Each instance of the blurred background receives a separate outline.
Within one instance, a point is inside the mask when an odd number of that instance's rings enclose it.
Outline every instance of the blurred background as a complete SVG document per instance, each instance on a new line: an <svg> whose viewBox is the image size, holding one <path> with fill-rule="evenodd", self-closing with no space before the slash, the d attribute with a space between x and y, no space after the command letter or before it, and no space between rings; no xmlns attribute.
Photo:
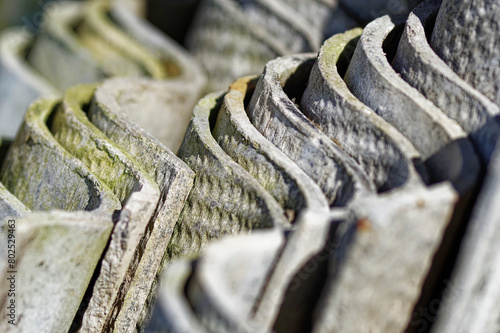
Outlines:
<svg viewBox="0 0 500 333"><path fill-rule="evenodd" d="M134 6L138 14L146 18L152 23L178 42L183 45L190 24L199 5L200 0L150 0L146 1L138 0L122 0L128 5ZM21 25L27 26L31 32L35 33L38 29L42 20L45 11L45 7L57 2L68 1L86 1L84 0L0 0L0 30L8 26Z"/></svg>
<svg viewBox="0 0 500 333"><path fill-rule="evenodd" d="M121 0L129 5L135 6L137 12L178 42L182 45L185 45L186 34L196 12L203 0ZM338 3L339 8L362 27L373 19L387 14L392 15L406 14L423 0L341 0L329 2ZM33 32L37 31L43 16L44 8L52 2L73 1L86 1L84 0L0 0L0 30L7 26L24 24ZM247 3L253 0L233 0L239 3ZM291 4L301 1L284 0Z"/></svg>

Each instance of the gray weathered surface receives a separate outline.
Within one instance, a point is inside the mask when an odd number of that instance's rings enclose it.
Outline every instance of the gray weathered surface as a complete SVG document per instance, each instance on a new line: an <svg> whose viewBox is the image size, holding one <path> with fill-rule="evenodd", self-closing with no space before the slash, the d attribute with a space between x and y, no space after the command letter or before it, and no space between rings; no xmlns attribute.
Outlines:
<svg viewBox="0 0 500 333"><path fill-rule="evenodd" d="M202 3L187 39L188 48L203 65L209 74L210 81L209 86L210 90L226 89L229 84L239 77L259 73L266 62L277 56L291 53L315 50L319 48L322 36L314 32L310 25L302 17L278 0L261 0L242 3L229 0L209 0Z"/></svg>
<svg viewBox="0 0 500 333"><path fill-rule="evenodd" d="M93 293L83 316L80 332L99 332L108 330L113 321L114 311L119 309L128 290L147 242L144 237L148 225L154 214L160 195L159 187L134 158L113 143L88 120L87 115L82 111L83 106L90 103L95 88L91 86L78 86L68 90L65 94L63 101L56 113L51 127L55 137L68 151L78 158L94 173L104 182L108 184L122 203L123 207L119 214L106 252L102 260L99 275L93 287Z"/></svg>
<svg viewBox="0 0 500 333"><path fill-rule="evenodd" d="M488 175L485 181L461 246L458 258L446 293L443 297L443 303L432 332L441 333L461 333L472 332L495 333L500 331L500 290L499 286L500 276L500 248L498 240L500 236L500 212L497 204L500 199L500 152L497 148L489 168Z"/></svg>
<svg viewBox="0 0 500 333"><path fill-rule="evenodd" d="M226 238L208 247L198 261L194 273L187 286L187 298L200 321L209 331L225 333L240 332L266 332L269 328L251 319L251 313L258 297L258 293L262 290L274 263L278 256L285 239L282 230L276 229L272 231L258 232L249 235Z"/></svg>
<svg viewBox="0 0 500 333"><path fill-rule="evenodd" d="M214 137L225 152L241 166L247 170L276 200L286 211L293 212L294 217L302 208L321 210L328 210L328 202L318 185L291 160L254 128L247 116L244 103L245 97L252 95L256 81L255 77L247 77L238 80L230 86L228 93L226 94L213 131Z"/></svg>
<svg viewBox="0 0 500 333"><path fill-rule="evenodd" d="M331 205L344 205L357 196L374 192L374 186L359 165L337 145L310 122L301 112L290 97L285 93L284 88L293 89L301 89L300 85L306 82L314 57L309 54L304 54L279 58L268 63L261 78L259 79L247 111L251 122L263 135L283 152L310 176L322 189Z"/></svg>
<svg viewBox="0 0 500 333"><path fill-rule="evenodd" d="M155 296L157 280L162 270L160 264L174 228L188 195L193 185L194 173L189 167L166 148L156 139L138 126L128 121L122 106L117 100L117 96L124 93L124 86L114 81L105 84L97 88L88 112L89 120L112 141L126 151L142 165L144 169L155 181L159 186L161 197L154 213L155 219L149 224L146 234L147 243L131 283L130 288L115 320L114 329L123 332L142 325L141 321L147 320L150 304ZM130 82L125 82L125 93L130 87Z"/></svg>
<svg viewBox="0 0 500 333"><path fill-rule="evenodd" d="M324 133L337 142L349 154L354 157L373 181L379 191L392 189L408 182L420 182L420 177L415 169L417 168L425 175L425 168L422 164L421 156L409 140L367 106L357 99L348 89L340 73L346 70L351 56L362 30L358 28L332 37L323 44L311 73L307 87L301 99L301 109L307 117L313 121Z"/></svg>
<svg viewBox="0 0 500 333"><path fill-rule="evenodd" d="M3 30L0 36L0 99L2 102L0 105L0 136L8 138L13 140L22 122L26 110L31 102L40 96L58 95L57 89L53 87L42 77L26 64L24 58L26 50L32 37L30 34L20 28L12 28L8 30Z"/></svg>
<svg viewBox="0 0 500 333"><path fill-rule="evenodd" d="M3 163L1 175L1 181L5 187L31 210L50 210L55 209L72 210L91 210L98 209L110 213L121 207L117 198L106 185L102 182L80 161L65 150L55 139L47 127L46 123L59 100L55 99L42 99L33 103L28 110L23 124L19 133Z"/></svg>
<svg viewBox="0 0 500 333"><path fill-rule="evenodd" d="M367 25L361 36L346 74L345 78L347 85L356 96L407 137L420 152L427 165L431 182L450 180L461 194L468 192L475 184L480 171L479 161L474 150L465 133L457 123L446 116L443 112L407 83L398 75L390 65L384 52L383 43L395 27L389 16L383 16ZM457 161L449 164L450 160Z"/></svg>
<svg viewBox="0 0 500 333"><path fill-rule="evenodd" d="M202 2L187 38L187 47L191 52L204 66L209 76L209 90L226 89L229 84L239 77L260 72L264 64L269 60L279 55L285 54L289 51L278 42L268 35L267 31L258 25L253 26L235 4L227 0L215 0ZM238 61L238 66L229 65L233 61ZM228 55L223 57L220 55Z"/></svg>
<svg viewBox="0 0 500 333"><path fill-rule="evenodd" d="M91 53L96 61L108 76L148 76L159 79L165 78L169 75L167 68L160 58L143 47L140 42L122 31L115 23L113 12L110 10L111 4L107 1L92 1L86 3L83 8L83 19L75 28L79 42L85 46Z"/></svg>
<svg viewBox="0 0 500 333"><path fill-rule="evenodd" d="M64 332L68 331L90 281L94 270L106 246L113 224L108 214L101 214L97 212L65 212L58 211L49 213L36 213L23 218L18 218L15 222L17 251L16 278L16 294L17 326L9 325L6 319L6 306L2 306L1 314L4 320L0 321L0 329L4 332L38 332L43 333ZM6 279L10 274L2 271L2 280ZM5 295L2 289L2 300Z"/></svg>
<svg viewBox="0 0 500 333"><path fill-rule="evenodd" d="M450 0L444 0L436 20L435 27L432 34L431 45L438 55L462 78L497 104L500 104L500 30L498 23L500 19L500 5L499 1L481 0L468 1Z"/></svg>
<svg viewBox="0 0 500 333"><path fill-rule="evenodd" d="M296 15L302 16L308 23L308 24L321 33L320 37L329 37L334 34L343 31L347 29L351 29L359 25L354 18L346 14L346 13L341 7L338 0L279 0L283 3L287 4L296 11Z"/></svg>
<svg viewBox="0 0 500 333"><path fill-rule="evenodd" d="M458 195L449 183L445 182L427 189L420 186L401 188L381 195L375 198L362 198L350 206L359 221L355 237L346 254L346 258L338 269L338 257L332 257L330 276L327 287L323 293L323 300L316 309L317 317L313 332L317 333L328 332L404 332L411 319L413 308L420 296L421 289L431 268L434 257L441 244L443 236L450 222Z"/></svg>
<svg viewBox="0 0 500 333"><path fill-rule="evenodd" d="M30 211L24 204L5 188L5 186L0 182L0 221L3 221L4 218L12 216L22 216L27 215Z"/></svg>
<svg viewBox="0 0 500 333"><path fill-rule="evenodd" d="M314 26L310 25L296 9L280 0L257 0L240 6L242 11L253 26L263 26L267 32L278 43L286 47L289 52L300 52L318 50L321 44L322 38L319 30L316 30Z"/></svg>
<svg viewBox="0 0 500 333"><path fill-rule="evenodd" d="M495 104L460 78L444 61L440 59L428 44L425 29L432 29L433 18L438 12L441 0L433 0L425 2L414 10L409 16L393 62L393 66L403 79L418 90L451 118L458 122L464 130L470 137L483 161L487 166L500 134L500 127L498 123L498 118L500 114L500 108Z"/></svg>
<svg viewBox="0 0 500 333"><path fill-rule="evenodd" d="M209 120L217 116L223 94L219 93L212 93L200 100L193 113L193 117L178 155L196 173L195 182L182 212L167 250L167 259L171 259L200 251L211 240L228 234L260 228L269 228L279 225L289 225L283 210L265 189L244 169L235 162L225 153L212 136Z"/></svg>

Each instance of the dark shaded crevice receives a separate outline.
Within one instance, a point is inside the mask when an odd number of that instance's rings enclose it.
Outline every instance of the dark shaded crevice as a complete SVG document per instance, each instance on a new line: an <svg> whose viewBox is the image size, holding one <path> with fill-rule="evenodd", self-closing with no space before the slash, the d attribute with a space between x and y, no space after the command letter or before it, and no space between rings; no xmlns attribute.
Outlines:
<svg viewBox="0 0 500 333"><path fill-rule="evenodd" d="M305 90L307 88L310 74L311 70L316 60L315 58L302 62L296 69L288 78L283 86L283 90L290 100L295 101L296 105L300 101Z"/></svg>
<svg viewBox="0 0 500 333"><path fill-rule="evenodd" d="M148 0L146 7L146 14L147 20L161 30L180 44L186 47L186 37L189 30L196 15L201 2L200 0Z"/></svg>

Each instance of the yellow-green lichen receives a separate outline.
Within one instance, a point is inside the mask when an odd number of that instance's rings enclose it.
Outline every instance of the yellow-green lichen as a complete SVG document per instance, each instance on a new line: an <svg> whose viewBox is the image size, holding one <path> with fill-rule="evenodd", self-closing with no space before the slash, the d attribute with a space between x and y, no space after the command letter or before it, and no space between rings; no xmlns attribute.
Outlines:
<svg viewBox="0 0 500 333"><path fill-rule="evenodd" d="M128 198L133 191L137 190L139 176L146 177L148 175L134 158L117 146L90 122L82 108L90 103L95 89L95 85L80 85L67 90L62 104L57 111L52 126L53 134L68 151L79 159L99 178L112 189L122 203ZM154 180L147 178L151 183Z"/></svg>

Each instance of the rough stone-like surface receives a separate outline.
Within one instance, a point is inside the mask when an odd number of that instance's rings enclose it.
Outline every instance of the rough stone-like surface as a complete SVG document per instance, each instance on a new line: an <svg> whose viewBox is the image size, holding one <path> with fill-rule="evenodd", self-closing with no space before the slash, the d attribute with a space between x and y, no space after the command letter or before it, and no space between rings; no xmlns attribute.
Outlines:
<svg viewBox="0 0 500 333"><path fill-rule="evenodd" d="M116 82L112 82L102 85L95 91L93 100L88 112L89 120L110 139L142 164L147 173L153 178L158 185L161 193L160 201L154 214L155 218L148 227L145 238L147 243L131 283L130 288L125 298L114 324L114 329L123 332L135 329L136 324L139 328L148 317L149 307L156 295L156 284L162 270L160 266L161 262L175 225L190 191L193 185L194 172L183 162L157 140L138 126L128 121L121 104L117 102L117 97L124 92L124 87ZM130 89L131 82L125 82L125 88Z"/></svg>
<svg viewBox="0 0 500 333"><path fill-rule="evenodd" d="M489 168L489 172L485 181L461 246L458 258L446 293L443 297L442 307L432 331L436 333L456 333L475 332L494 333L500 331L500 315L498 311L500 307L500 291L499 287L500 275L500 249L498 240L500 236L500 213L498 207L500 180L500 152L497 148Z"/></svg>
<svg viewBox="0 0 500 333"><path fill-rule="evenodd" d="M498 23L500 19L500 3L496 1L482 0L467 1L451 0L444 0L441 6L431 38L431 46L442 59L462 78L497 104L500 104L500 68L499 64L500 54L500 29Z"/></svg>
<svg viewBox="0 0 500 333"><path fill-rule="evenodd" d="M419 151L426 162L431 182L450 180L461 194L468 192L474 186L480 171L479 161L474 150L465 133L457 123L449 118L438 108L402 79L390 65L384 50L391 47L391 33L396 33L395 26L389 16L384 16L367 25L361 36L347 71L345 78L347 85L355 95L408 138ZM456 162L450 163L451 159Z"/></svg>
<svg viewBox="0 0 500 333"><path fill-rule="evenodd" d="M26 110L31 102L40 96L56 95L59 92L53 87L42 77L31 68L25 64L24 55L28 46L28 42L32 37L29 33L19 28L12 28L1 32L0 39L0 99L2 102L0 105L0 137L4 137L13 140L22 122Z"/></svg>
<svg viewBox="0 0 500 333"><path fill-rule="evenodd" d="M0 329L4 332L38 332L43 333L68 332L73 319L90 281L94 270L106 246L113 224L108 214L100 214L96 212L60 212L39 213L15 220L16 252L16 294L17 326L8 325L6 303L0 312L4 320L0 321ZM2 280L7 279L10 274L2 270ZM5 228L1 236L6 237ZM5 295L1 298L6 300Z"/></svg>
<svg viewBox="0 0 500 333"><path fill-rule="evenodd" d="M440 0L427 1L414 10L409 16L393 62L393 66L403 79L417 89L451 118L458 122L471 139L483 162L487 165L500 135L500 127L498 123L498 118L500 114L500 108L495 104L460 78L444 61L440 59L428 44L425 31L431 31L434 19L441 4Z"/></svg>
<svg viewBox="0 0 500 333"><path fill-rule="evenodd" d="M0 221L3 221L4 218L12 216L22 216L26 215L31 211L27 207L6 189L2 183L0 183Z"/></svg>
<svg viewBox="0 0 500 333"><path fill-rule="evenodd" d="M167 250L167 259L171 259L200 251L208 241L218 238L224 235L259 228L269 228L279 225L289 225L283 210L267 191L244 169L231 159L216 142L211 133L210 123L216 119L224 94L218 93L212 93L200 100L193 113L193 117L178 155L196 173L195 182L182 212Z"/></svg>
<svg viewBox="0 0 500 333"><path fill-rule="evenodd" d="M55 99L42 99L33 103L28 110L23 124L4 161L1 174L1 181L8 190L14 195L27 207L32 210L46 210L59 209L72 211L77 210L91 210L98 209L110 213L121 207L117 198L109 188L95 176L91 172L84 164L65 150L54 138L46 124L59 100Z"/></svg>
<svg viewBox="0 0 500 333"><path fill-rule="evenodd" d="M409 140L367 106L360 101L350 92L341 76L346 70L362 30L358 28L332 37L323 44L311 73L307 87L302 97L300 105L303 112L310 119L326 134L341 145L344 150L358 161L380 191L389 190L409 182L420 182L420 175L416 172L416 168L426 176L426 171L422 163L420 154Z"/></svg>
<svg viewBox="0 0 500 333"><path fill-rule="evenodd" d="M93 292L83 315L80 332L97 332L106 331L113 327L113 318L120 307L129 288L147 242L143 237L156 209L160 195L159 188L134 158L114 144L89 121L82 108L90 103L94 90L94 86L78 86L67 91L62 102L55 115L51 127L55 137L64 147L83 162L94 173L101 179L108 184L123 204L123 208L116 219L115 225L110 242L101 263L99 275L93 287Z"/></svg>
<svg viewBox="0 0 500 333"><path fill-rule="evenodd" d="M345 261L339 266L337 257L332 257L329 281L323 295L323 301L316 307L317 317L313 332L404 332L409 324L414 306L418 300L423 286L446 230L449 225L458 196L449 183L445 182L427 189L419 186L399 189L383 194L376 198L361 199L353 204L351 208L356 215L358 222L356 235L346 254Z"/></svg>
<svg viewBox="0 0 500 333"><path fill-rule="evenodd" d="M289 52L300 52L318 50L321 44L322 38L319 30L315 30L315 27L309 24L296 9L280 0L256 0L256 1L238 4L238 6L253 26L259 26L264 27L268 34L278 43L284 46Z"/></svg>
<svg viewBox="0 0 500 333"><path fill-rule="evenodd" d="M301 15L308 23L312 27L316 30L322 33L321 37L329 37L336 33L343 31L347 29L351 29L359 25L356 20L347 14L337 0L281 0L281 2L285 3L295 10L296 15Z"/></svg>
<svg viewBox="0 0 500 333"><path fill-rule="evenodd" d="M277 229L273 231L256 232L251 235L227 238L208 247L197 263L195 271L186 288L188 300L200 321L209 331L225 333L238 332L267 332L266 327L252 320L251 313L259 292L263 289L273 265L279 254L284 242L284 236L282 231Z"/></svg>
<svg viewBox="0 0 500 333"><path fill-rule="evenodd" d="M227 0L216 0L212 1L203 1L197 11L198 13L187 36L187 47L204 66L208 74L209 80L209 90L226 89L229 84L239 77L260 72L264 64L269 60L279 55L286 54L288 50L268 35L265 29L257 25L253 26L235 4ZM237 65L230 65L231 62L237 62Z"/></svg>
<svg viewBox="0 0 500 333"><path fill-rule="evenodd" d="M328 202L318 185L291 160L254 128L247 116L244 103L245 98L252 95L256 81L255 77L247 77L239 80L231 85L225 97L215 125L213 131L214 137L225 152L234 160L251 174L278 202L287 212L293 212L293 217L304 208L328 211Z"/></svg>
<svg viewBox="0 0 500 333"><path fill-rule="evenodd" d="M321 41L318 35L310 32L310 25L292 10L284 5L278 0L262 0L247 2L240 2L228 0L210 0L202 2L198 9L197 14L187 38L187 47L204 66L209 75L210 80L209 85L210 90L226 89L229 84L241 76L259 73L266 62L277 56L297 52L316 50L319 46Z"/></svg>
<svg viewBox="0 0 500 333"><path fill-rule="evenodd" d="M346 219L346 212L342 211L334 211L328 214L311 211L304 211L301 215L296 223L296 227L288 237L286 243L283 248L263 287L252 313L253 319L260 326L271 330L285 299L287 288L296 283L294 279L300 271L314 256L319 254L327 245L331 226L332 223L337 223ZM293 313L288 313L284 316L291 316L296 315ZM298 303L305 305L303 301Z"/></svg>
<svg viewBox="0 0 500 333"><path fill-rule="evenodd" d="M207 333L209 332L200 322L193 310L185 294L186 284L192 273L193 267L193 263L187 260L179 260L172 263L165 272L162 278L160 291L152 322L148 326L145 331L147 333L162 333L166 332L177 333Z"/></svg>
<svg viewBox="0 0 500 333"><path fill-rule="evenodd" d="M300 96L287 96L286 91L293 94L298 94L302 84L307 81L314 56L307 54L279 58L268 63L261 78L259 79L247 111L252 124L270 141L274 144L310 176L323 190L331 206L342 206L357 196L374 192L374 186L359 165L336 144L309 121L300 111L292 99Z"/></svg>

